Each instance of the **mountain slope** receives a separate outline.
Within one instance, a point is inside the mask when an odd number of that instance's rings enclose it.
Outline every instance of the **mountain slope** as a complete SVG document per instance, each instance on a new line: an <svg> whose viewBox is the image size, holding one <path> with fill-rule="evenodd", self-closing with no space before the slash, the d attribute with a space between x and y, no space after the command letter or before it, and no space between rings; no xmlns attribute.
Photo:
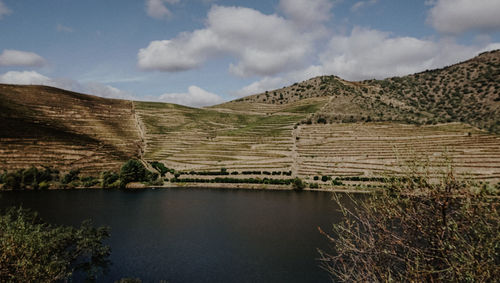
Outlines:
<svg viewBox="0 0 500 283"><path fill-rule="evenodd" d="M125 159L135 156L139 156L141 143L140 134L135 123L133 104L129 101L107 99L61 90L56 88L41 86L28 86L0 85L0 168L7 169L25 168L31 166L51 165L62 170L78 168L85 172L98 172L109 169L117 169Z"/></svg>
<svg viewBox="0 0 500 283"><path fill-rule="evenodd" d="M429 159L438 169L442 169L442 153L452 160L458 173L480 180L496 183L500 180L500 136L489 131L498 132L499 116L499 75L500 51L482 54L468 61L441 69L398 78L350 82L334 76L318 77L280 89L250 96L222 104L200 109L164 103L140 102L107 99L65 91L49 87L0 85L0 169L11 169L48 165L64 170L79 168L92 175L105 170L117 170L123 161L132 157L139 157L146 161L160 161L170 168L187 171L219 171L223 168L231 172L265 172L275 178L301 177L312 183L317 182L312 177L325 175L340 178L346 186L360 184L372 186L371 178L399 172L402 161L419 157ZM233 176L238 178L257 177L262 178L267 176L250 173Z"/></svg>
<svg viewBox="0 0 500 283"><path fill-rule="evenodd" d="M431 124L447 122L464 122L496 133L500 132L500 50L483 53L470 60L444 68L401 77L397 77L380 80L369 80L358 82L351 82L343 80L335 76L326 76L318 77L283 88L250 96L212 107L216 109L255 109L247 105L257 105L263 108L270 108L277 112L281 111L290 105L300 103L304 104L313 99L320 99L325 103L309 117L310 122L348 122L371 121L394 121L417 124Z"/></svg>

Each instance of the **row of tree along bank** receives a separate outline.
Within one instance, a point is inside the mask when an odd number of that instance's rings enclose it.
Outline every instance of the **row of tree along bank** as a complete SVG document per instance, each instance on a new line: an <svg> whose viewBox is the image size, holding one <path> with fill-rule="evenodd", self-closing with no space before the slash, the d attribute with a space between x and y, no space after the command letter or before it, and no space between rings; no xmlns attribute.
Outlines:
<svg viewBox="0 0 500 283"><path fill-rule="evenodd" d="M239 172L235 171L229 172L223 167L218 171L193 171L185 172L166 167L162 162L150 162L149 165L155 172L148 170L143 162L135 159L132 159L125 162L121 167L120 172L106 171L101 173L100 176L86 176L81 174L80 170L73 170L63 173L58 170L48 166L38 167L33 166L29 168L12 171L3 171L0 175L0 188L4 190L35 190L58 189L85 188L99 188L112 189L127 188L127 185L133 183L140 183L145 186L163 186L165 182L176 183L209 183L232 184L267 184L274 185L291 186L295 189L303 189L308 185L299 178L252 178L254 177L237 178L236 175L244 175L291 176L291 171L245 171ZM205 178L198 178L182 177L180 176L202 176Z"/></svg>
<svg viewBox="0 0 500 283"><path fill-rule="evenodd" d="M167 167L161 162L149 162L149 166L153 171L148 170L143 162L132 158L123 164L119 172L107 171L103 172L98 176L85 176L78 170L72 170L63 174L58 170L47 166L39 167L32 167L15 171L0 173L0 189L7 190L18 190L29 189L34 190L57 189L86 188L96 188L113 189L136 188L163 186L167 183L177 186L183 184L251 184L274 185L288 187L298 190L307 188L314 189L319 189L325 186L358 188L365 189L386 188L390 183L406 177L380 177L346 176L332 178L331 176L313 176L310 183L296 177L291 179L291 171L229 171L225 168L215 171L178 171ZM500 184L492 185L488 183L482 183L486 190L498 190Z"/></svg>

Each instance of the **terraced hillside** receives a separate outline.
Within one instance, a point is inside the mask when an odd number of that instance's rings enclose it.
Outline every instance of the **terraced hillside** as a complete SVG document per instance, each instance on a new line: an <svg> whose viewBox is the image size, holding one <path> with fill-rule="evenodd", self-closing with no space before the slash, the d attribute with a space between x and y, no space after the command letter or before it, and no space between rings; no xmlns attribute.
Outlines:
<svg viewBox="0 0 500 283"><path fill-rule="evenodd" d="M401 173L407 161L420 160L427 160L437 168L434 172L444 172L446 159L451 162L459 174L474 179L488 181L496 185L500 180L500 137L460 123L455 123L421 126L393 123L377 123L355 123L320 125L305 125L298 127L297 160L298 176L320 176L325 175L337 177L346 180L361 180Z"/></svg>
<svg viewBox="0 0 500 283"><path fill-rule="evenodd" d="M135 156L139 156L141 143L140 136L134 115L133 103L129 101L105 99L98 97L80 94L44 86L26 86L0 85L0 168L9 170L34 166L50 165L60 170L79 169L87 173L96 173L106 170L117 170L123 161Z"/></svg>
<svg viewBox="0 0 500 283"><path fill-rule="evenodd" d="M304 122L315 123L331 122L394 121L415 124L432 124L450 122L464 122L500 134L500 50L483 53L470 60L444 68L401 77L397 77L380 80L369 80L358 82L349 82L334 76L326 76L318 77L286 87L272 91L268 91L231 102L216 106L217 109L241 109L243 105L264 105L268 107L283 108L290 104L304 99L321 98L326 99L326 104Z"/></svg>
<svg viewBox="0 0 500 283"><path fill-rule="evenodd" d="M466 62L445 68L399 78L358 82L349 82L334 76L319 77L284 88L201 109L163 103L112 100L65 91L49 87L0 85L0 169L26 168L32 165L51 165L63 170L78 168L90 173L97 173L108 169L116 170L124 160L135 157L148 161L158 161L184 174L190 171L219 171L223 168L231 173L253 172L278 173L271 178L288 178L297 176L324 186L329 183L313 180L314 176L329 176L337 180L337 185L372 185L379 177L399 172L403 160L415 157L428 158L434 166L440 167L442 153L452 160L458 173L495 184L500 181L500 137L498 133L500 101L500 50L483 54ZM250 173L243 176L235 174L235 178L264 177L264 173Z"/></svg>
<svg viewBox="0 0 500 283"><path fill-rule="evenodd" d="M432 165L438 169L442 169L444 158L451 160L458 174L497 185L500 180L500 136L460 123L453 123L420 126L391 122L337 123L327 124L295 125L308 114L290 114L290 112L275 112L271 115L254 113L250 114L247 108L238 113L217 112L211 109L197 109L167 104L138 102L136 106L138 115L145 127L146 161L162 161L168 167L183 171L217 171L224 167L230 172L256 171L269 172L275 171L286 172L291 171L293 175L324 186L328 183L313 180L314 176L327 176L341 180L342 186L357 185L372 186L372 179L400 173L406 161L416 159L428 159ZM287 178L283 176L273 176L273 178ZM244 178L249 177L240 175L235 178ZM259 174L251 177L266 177Z"/></svg>
<svg viewBox="0 0 500 283"><path fill-rule="evenodd" d="M290 170L292 162L291 151L293 142L291 134L293 125L304 118L305 114L295 113L272 115L220 112L208 109L198 109L169 104L141 102L135 102L138 116L144 128L145 136L145 153L144 158L149 161L162 161L169 167L179 170L192 170L211 171L223 168L230 170Z"/></svg>

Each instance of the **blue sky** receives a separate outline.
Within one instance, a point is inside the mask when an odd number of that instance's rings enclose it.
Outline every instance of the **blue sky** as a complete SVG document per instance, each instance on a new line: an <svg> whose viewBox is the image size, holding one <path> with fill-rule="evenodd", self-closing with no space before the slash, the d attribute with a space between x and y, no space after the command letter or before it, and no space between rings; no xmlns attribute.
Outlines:
<svg viewBox="0 0 500 283"><path fill-rule="evenodd" d="M474 56L483 51L500 48L500 0L371 0L361 1L335 0L274 0L270 1L182 0L0 0L0 83L43 84L107 97L162 101L195 106L209 105L283 86L319 75L334 74L349 80L358 80L403 75L452 64Z"/></svg>

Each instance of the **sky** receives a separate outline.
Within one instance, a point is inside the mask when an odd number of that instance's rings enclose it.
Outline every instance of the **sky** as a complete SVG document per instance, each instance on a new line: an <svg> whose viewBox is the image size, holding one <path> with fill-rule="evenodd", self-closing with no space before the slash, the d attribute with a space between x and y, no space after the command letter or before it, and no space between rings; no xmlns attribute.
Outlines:
<svg viewBox="0 0 500 283"><path fill-rule="evenodd" d="M211 105L272 89L279 88L320 75L336 75L348 80L378 79L409 74L450 65L473 57L484 51L500 48L500 0L370 0L360 1L338 0L260 0L246 1L210 0L0 0L0 83L23 84L42 84L105 97L168 102L197 107Z"/></svg>

